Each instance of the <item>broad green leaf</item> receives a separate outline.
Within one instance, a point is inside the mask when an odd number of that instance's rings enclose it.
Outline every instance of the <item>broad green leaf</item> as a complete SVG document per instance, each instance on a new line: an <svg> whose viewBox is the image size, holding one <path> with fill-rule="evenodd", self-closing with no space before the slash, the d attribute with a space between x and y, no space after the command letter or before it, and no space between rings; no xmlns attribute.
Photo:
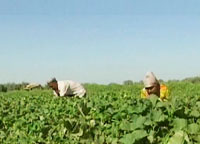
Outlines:
<svg viewBox="0 0 200 144"><path fill-rule="evenodd" d="M150 98L149 98L154 108L156 105L156 104L159 100L158 96L154 95L150 95Z"/></svg>
<svg viewBox="0 0 200 144"><path fill-rule="evenodd" d="M100 143L104 143L105 139L105 136L103 135L101 136L100 137L98 141Z"/></svg>
<svg viewBox="0 0 200 144"><path fill-rule="evenodd" d="M123 123L120 124L120 129L122 130L129 131L131 129L130 124L130 122L129 122L125 120L121 122Z"/></svg>
<svg viewBox="0 0 200 144"><path fill-rule="evenodd" d="M141 105L140 106L136 105L137 106L133 106L133 111L131 112L138 114L142 113L145 109L145 106Z"/></svg>
<svg viewBox="0 0 200 144"><path fill-rule="evenodd" d="M157 102L157 103L156 107L160 107L158 108L165 107L166 106L164 102L159 102L161 101Z"/></svg>
<svg viewBox="0 0 200 144"><path fill-rule="evenodd" d="M144 122L144 125L148 126L153 124L152 120L149 118L145 120L147 121Z"/></svg>
<svg viewBox="0 0 200 144"><path fill-rule="evenodd" d="M151 144L152 142L153 144L154 138L155 131L151 130L147 138Z"/></svg>
<svg viewBox="0 0 200 144"><path fill-rule="evenodd" d="M196 142L200 143L200 134L196 135L195 134L193 138Z"/></svg>
<svg viewBox="0 0 200 144"><path fill-rule="evenodd" d="M115 138L113 140L112 138L112 143L110 144L118 144L118 140L119 139Z"/></svg>
<svg viewBox="0 0 200 144"><path fill-rule="evenodd" d="M164 121L166 117L162 112L161 110L155 110L150 113L152 113L151 118L153 121L158 122Z"/></svg>
<svg viewBox="0 0 200 144"><path fill-rule="evenodd" d="M133 134L127 134L123 136L124 137L120 139L120 143L121 142L125 144L132 144L136 141L135 140L132 135Z"/></svg>
<svg viewBox="0 0 200 144"><path fill-rule="evenodd" d="M148 135L145 130L137 130L133 132L132 135L135 139L136 140L138 140L143 138L147 136Z"/></svg>
<svg viewBox="0 0 200 144"><path fill-rule="evenodd" d="M143 128L144 126L144 124L146 120L146 118L142 116L138 116L140 117L136 117L132 120L134 121L130 124L130 129L133 130L134 130L138 128Z"/></svg>
<svg viewBox="0 0 200 144"><path fill-rule="evenodd" d="M200 132L200 126L198 124L194 123L190 124L188 126L188 132L191 134L196 134Z"/></svg>
<svg viewBox="0 0 200 144"><path fill-rule="evenodd" d="M124 135L123 138L120 139L120 143L121 142L125 144L135 144L133 143L137 140L139 140L147 136L148 135L145 130L137 130L129 134Z"/></svg>
<svg viewBox="0 0 200 144"><path fill-rule="evenodd" d="M179 131L177 132L170 138L168 143L166 144L183 144L184 140L184 132L183 131Z"/></svg>
<svg viewBox="0 0 200 144"><path fill-rule="evenodd" d="M187 120L185 119L177 118L173 120L173 125L175 130L181 130L187 127Z"/></svg>
<svg viewBox="0 0 200 144"><path fill-rule="evenodd" d="M200 108L200 101L198 101L197 103L196 101L196 106Z"/></svg>
<svg viewBox="0 0 200 144"><path fill-rule="evenodd" d="M200 118L200 112L196 110L192 110L192 113L191 111L190 116L198 118L199 116Z"/></svg>

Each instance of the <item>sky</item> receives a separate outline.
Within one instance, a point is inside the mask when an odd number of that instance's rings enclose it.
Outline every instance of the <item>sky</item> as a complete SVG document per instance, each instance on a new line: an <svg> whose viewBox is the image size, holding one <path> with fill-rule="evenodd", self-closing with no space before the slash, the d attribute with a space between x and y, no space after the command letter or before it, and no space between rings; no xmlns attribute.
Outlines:
<svg viewBox="0 0 200 144"><path fill-rule="evenodd" d="M13 82L17 83L24 82L36 82L44 84L55 76L59 80L72 80L84 83L97 83L101 84L118 83L122 83L126 80L139 81L143 79L146 71L153 71L158 79L168 80L175 79L183 79L187 77L199 76L200 72L200 38L200 1L198 0L132 0L55 0L0 0L0 83L4 83Z"/></svg>

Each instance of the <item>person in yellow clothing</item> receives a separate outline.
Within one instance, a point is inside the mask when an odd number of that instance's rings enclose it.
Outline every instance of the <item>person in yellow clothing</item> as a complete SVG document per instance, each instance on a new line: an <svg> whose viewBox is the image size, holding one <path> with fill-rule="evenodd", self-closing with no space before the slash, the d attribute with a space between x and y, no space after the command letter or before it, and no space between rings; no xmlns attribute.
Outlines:
<svg viewBox="0 0 200 144"><path fill-rule="evenodd" d="M156 77L155 76L153 72L147 72L144 79L144 86L145 86L141 91L141 98L151 98L149 97L153 94L159 97L161 99L159 100L165 101L169 99L169 91L167 87L168 86L163 85L165 84L160 84Z"/></svg>

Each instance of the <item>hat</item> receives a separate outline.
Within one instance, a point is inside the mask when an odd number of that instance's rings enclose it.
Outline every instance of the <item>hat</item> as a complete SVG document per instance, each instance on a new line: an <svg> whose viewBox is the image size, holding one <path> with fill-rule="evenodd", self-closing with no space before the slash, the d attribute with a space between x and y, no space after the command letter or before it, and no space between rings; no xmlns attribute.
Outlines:
<svg viewBox="0 0 200 144"><path fill-rule="evenodd" d="M147 72L144 79L144 83L145 87L151 87L159 83L153 72Z"/></svg>

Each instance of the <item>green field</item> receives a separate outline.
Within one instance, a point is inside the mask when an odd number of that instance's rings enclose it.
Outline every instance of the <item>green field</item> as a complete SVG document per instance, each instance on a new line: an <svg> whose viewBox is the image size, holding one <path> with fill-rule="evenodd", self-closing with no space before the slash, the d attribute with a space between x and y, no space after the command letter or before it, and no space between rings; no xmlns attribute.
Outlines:
<svg viewBox="0 0 200 144"><path fill-rule="evenodd" d="M52 91L48 90L19 91L15 91L4 93L0 93L0 143L4 144L51 144L64 143L75 144L80 143L91 144L104 144L111 143L116 144L120 143L129 144L160 144L187 144L200 143L200 84L196 84L179 82L174 82L172 83L166 83L170 91L171 100L167 102L161 102L154 96L149 100L140 99L140 90L142 89L142 85L136 84L130 86L120 85L111 85L107 86L101 85L86 85L87 93L87 97L82 99L76 98L57 98L53 96Z"/></svg>

